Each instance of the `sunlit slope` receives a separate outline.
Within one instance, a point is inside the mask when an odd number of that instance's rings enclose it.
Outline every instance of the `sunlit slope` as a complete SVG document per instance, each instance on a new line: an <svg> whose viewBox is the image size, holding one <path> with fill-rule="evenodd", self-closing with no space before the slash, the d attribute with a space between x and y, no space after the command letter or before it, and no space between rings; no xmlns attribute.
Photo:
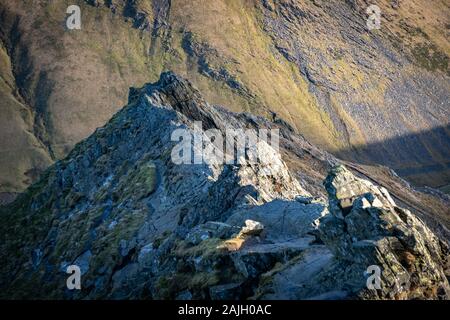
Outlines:
<svg viewBox="0 0 450 320"><path fill-rule="evenodd" d="M449 52L448 31L450 10L445 1L390 1L377 1L383 12L381 30L366 30L366 1L269 1L184 0L96 1L10 1L0 3L0 35L12 63L12 81L18 89L13 93L16 100L21 97L31 113L31 126L13 125L24 121L24 116L13 103L6 103L13 111L15 120L9 122L17 133L10 139L2 139L1 149L9 148L3 140L16 146L8 153L1 153L2 170L14 173L7 180L0 174L0 193L23 190L24 172L37 167L23 144L13 142L26 131L43 146L48 157L59 158L66 154L74 144L103 124L125 103L129 87L156 80L161 71L172 70L184 76L194 83L212 103L223 105L235 111L245 111L285 120L312 142L346 158L369 163L383 163L401 171L416 182L436 186L447 184L450 179L448 165L448 130L438 135L420 135L421 139L404 140L402 136L418 134L448 125L450 118L448 56ZM82 29L69 31L65 27L66 9L71 4L79 4L82 15ZM370 152L361 152L361 147L375 145L380 149ZM422 172L420 167L431 167L435 170Z"/></svg>
<svg viewBox="0 0 450 320"><path fill-rule="evenodd" d="M27 106L24 103L17 94L11 67L11 62L3 45L0 43L0 126L1 130L0 141L1 148L0 153L1 182L2 190L15 191L20 190L28 186L44 170L52 163L51 159L43 146L33 133L34 115L33 111ZM3 198L0 195L0 204Z"/></svg>

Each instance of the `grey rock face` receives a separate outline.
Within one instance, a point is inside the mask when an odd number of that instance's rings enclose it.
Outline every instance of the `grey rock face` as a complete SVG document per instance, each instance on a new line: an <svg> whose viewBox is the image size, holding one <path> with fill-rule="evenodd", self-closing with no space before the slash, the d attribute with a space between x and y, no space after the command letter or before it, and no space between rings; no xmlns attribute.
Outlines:
<svg viewBox="0 0 450 320"><path fill-rule="evenodd" d="M326 245L311 245L304 249L301 255L282 266L262 275L260 285L256 291L257 297L265 299L449 299L449 288L447 267L449 255L448 246L441 241L416 217L409 211L396 206L387 191L355 176L342 165L332 169L324 184L328 191L330 213L320 219L318 238ZM378 282L373 282L371 277L376 269L380 271Z"/></svg>
<svg viewBox="0 0 450 320"><path fill-rule="evenodd" d="M217 163L187 164L175 165L171 159L171 152L177 142L171 140L171 134L177 129L193 130L193 121L203 121L204 129L213 128L224 131L228 127L242 128L241 123L252 123L244 118L209 105L191 84L171 73L164 73L158 83L149 84L138 90L130 90L129 104L106 125L76 147L67 158L55 164L39 182L7 209L0 250L3 260L1 282L5 297L50 297L71 299L86 298L175 298L184 292L181 296L188 296L187 291L195 298L210 298L210 286L226 284L230 281L245 282L245 277L237 279L228 278L227 274L219 275L221 266L230 266L228 276L236 266L254 281L261 272L271 267L279 259L285 259L282 251L271 253L260 262L253 253L247 253L241 262L227 251L222 255L221 243L239 232L244 221L227 225L227 218L277 200L292 200L298 197L312 197L296 180L278 154L269 151L270 146L264 146L262 156L269 157L265 162L246 165ZM60 265L81 264L84 290L78 292L65 290L65 272ZM256 232L261 226L255 223L246 233ZM27 224L28 228L18 228L22 224ZM35 252L42 252L38 260ZM297 251L286 245L288 251Z"/></svg>
<svg viewBox="0 0 450 320"><path fill-rule="evenodd" d="M365 283L356 284L352 289L358 296L363 297L388 299L399 298L403 299L426 298L449 298L449 285L444 271L449 257L448 246L437 238L425 225L408 210L396 206L389 194L386 190L356 177L345 168L341 166L333 169L324 183L329 194L331 214L321 220L320 229L320 237L327 246L343 264L351 263L355 273L360 275L371 265L377 266L382 270L380 288L376 290L363 289ZM357 292L358 284L363 290Z"/></svg>
<svg viewBox="0 0 450 320"><path fill-rule="evenodd" d="M407 210L399 208L386 190L355 176L343 167L335 167L325 181L329 204L317 189L318 174L311 167L323 168L339 161L310 144L287 127L246 114L236 114L208 104L190 83L172 73L164 73L158 82L130 91L129 104L89 138L77 145L67 158L52 166L39 182L32 186L11 205L1 209L0 242L0 297L11 298L108 299L287 299L398 298L448 298L445 264L448 253L446 246L417 218ZM280 128L280 154L262 144L262 156L267 161L244 165L215 162L196 164L175 164L170 157L174 146L171 135L175 129L194 130L194 121L202 121L204 129L216 129L223 132L228 128ZM66 288L66 266L77 263L82 269L81 291L71 291ZM366 290L366 271L369 265L379 265L383 271L380 290ZM281 154L297 154L305 171L295 177L282 158ZM405 278L410 279L409 286L404 286Z"/></svg>

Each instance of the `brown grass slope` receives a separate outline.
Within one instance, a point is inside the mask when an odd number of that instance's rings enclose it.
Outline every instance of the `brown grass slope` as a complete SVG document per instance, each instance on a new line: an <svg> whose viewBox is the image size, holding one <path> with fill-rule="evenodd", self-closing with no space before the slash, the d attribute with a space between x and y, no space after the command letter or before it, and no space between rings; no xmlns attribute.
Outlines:
<svg viewBox="0 0 450 320"><path fill-rule="evenodd" d="M383 12L382 29L370 32L365 27L367 1L253 0L202 0L22 1L2 0L0 4L0 38L2 42L2 77L9 85L0 85L1 102L0 153L0 192L19 192L53 159L61 158L78 142L104 123L125 103L128 87L156 80L162 70L172 70L188 78L212 103L224 105L235 111L247 111L270 117L273 111L313 143L347 159L368 163L380 163L402 170L404 176L417 183L435 186L447 185L450 180L448 128L442 133L408 141L401 137L448 125L450 117L448 56L450 49L448 38L450 10L447 1L377 1ZM78 4L82 10L82 30L65 30L66 9L71 4ZM377 143L377 150L361 150L361 146ZM382 142L397 137L396 143L386 144ZM421 167L435 168L424 172Z"/></svg>

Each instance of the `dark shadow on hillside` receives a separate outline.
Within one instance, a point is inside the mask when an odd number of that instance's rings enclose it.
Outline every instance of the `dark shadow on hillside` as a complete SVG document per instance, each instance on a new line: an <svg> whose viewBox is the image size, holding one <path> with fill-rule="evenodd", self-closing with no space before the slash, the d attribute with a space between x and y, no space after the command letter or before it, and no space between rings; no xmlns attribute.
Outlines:
<svg viewBox="0 0 450 320"><path fill-rule="evenodd" d="M336 155L342 159L370 165L380 164L390 167L400 176L418 186L444 187L450 184L450 125L447 125L418 133L395 137L381 142L360 146L345 150L339 151Z"/></svg>

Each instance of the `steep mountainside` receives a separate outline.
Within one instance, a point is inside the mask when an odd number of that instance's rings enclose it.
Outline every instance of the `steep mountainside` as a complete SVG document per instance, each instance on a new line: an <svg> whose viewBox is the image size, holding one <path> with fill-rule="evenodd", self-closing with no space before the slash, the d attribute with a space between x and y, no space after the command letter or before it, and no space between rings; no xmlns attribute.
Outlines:
<svg viewBox="0 0 450 320"><path fill-rule="evenodd" d="M163 73L158 82L130 89L129 103L106 124L76 146L65 159L58 161L10 205L0 209L0 298L57 298L62 299L103 298L126 299L337 299L352 298L375 299L450 299L448 260L449 198L418 192L384 168L361 167L348 162L344 168L339 160L309 143L288 125L280 121L273 122L245 113L233 113L220 106L210 105L188 81L171 73ZM175 164L171 156L175 143L170 137L176 129L183 129L193 135L196 121L201 121L204 129L215 129L223 135L227 129L280 129L280 154L265 143L258 143L260 162L245 164L223 164L207 156L202 164ZM68 290L66 286L68 265L78 265L81 270L81 290ZM366 286L368 266L378 266L382 271L379 291ZM204 143L216 150L219 144Z"/></svg>
<svg viewBox="0 0 450 320"><path fill-rule="evenodd" d="M367 31L366 26L368 1L354 0L280 0L246 0L238 1L216 0L101 0L71 1L1 0L0 5L0 164L0 192L20 192L52 162L65 156L77 142L86 137L103 124L125 103L128 88L157 80L162 70L173 70L191 80L212 103L226 106L232 111L249 111L272 120L283 119L311 142L347 160L368 164L380 163L393 168L402 176L417 184L438 187L448 185L450 179L449 98L450 86L448 70L450 10L447 0L381 0L376 2L383 12L381 30ZM65 29L66 9L71 3L81 6L82 30Z"/></svg>

